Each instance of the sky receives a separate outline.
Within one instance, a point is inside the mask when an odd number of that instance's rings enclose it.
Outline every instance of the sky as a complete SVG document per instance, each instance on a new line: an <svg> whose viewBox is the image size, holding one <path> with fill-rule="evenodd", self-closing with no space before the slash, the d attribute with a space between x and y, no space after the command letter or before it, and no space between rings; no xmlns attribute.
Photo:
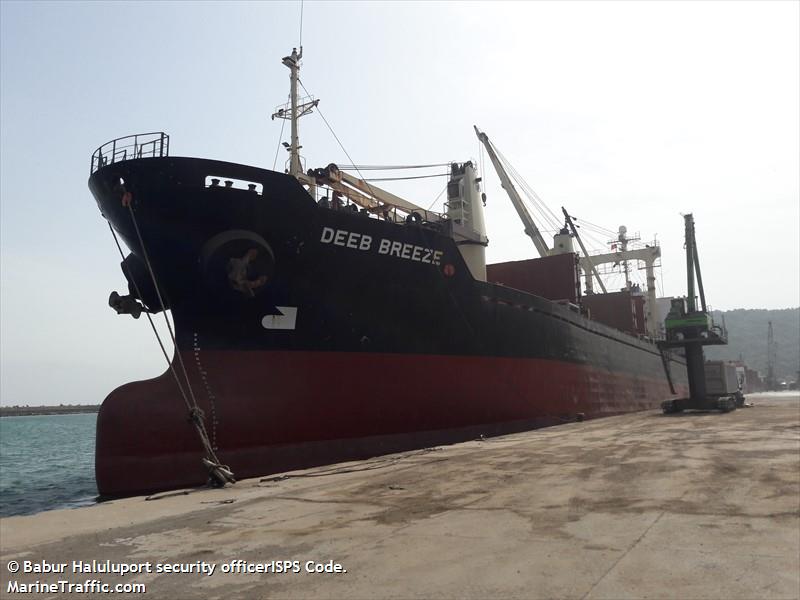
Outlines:
<svg viewBox="0 0 800 600"><path fill-rule="evenodd" d="M800 305L800 2L394 2L306 2L302 6L303 82L355 164L422 164L481 159L473 123L485 132L554 213L564 206L577 218L615 231L621 223L644 240L659 239L664 265L658 281L660 296L685 294L682 213L694 213L706 296L714 308L786 308ZM137 132L166 131L172 155L210 158L273 168L281 125L269 116L288 96L288 71L280 62L300 41L300 2L1 2L0 7L0 402L4 404L98 403L119 384L160 374L166 367L146 321L116 315L107 305L108 292L125 288L117 250L87 186L91 152L108 140ZM489 263L533 257L536 253L487 159L484 176ZM307 168L350 161L317 113L301 121L301 141ZM427 208L440 192L444 182L433 178L416 185L384 186ZM277 163L279 171L287 157L281 149Z"/></svg>

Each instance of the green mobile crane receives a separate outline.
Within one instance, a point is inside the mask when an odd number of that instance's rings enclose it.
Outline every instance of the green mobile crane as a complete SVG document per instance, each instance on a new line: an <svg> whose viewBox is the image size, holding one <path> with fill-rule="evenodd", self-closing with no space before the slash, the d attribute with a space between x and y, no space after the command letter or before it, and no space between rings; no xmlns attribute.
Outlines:
<svg viewBox="0 0 800 600"><path fill-rule="evenodd" d="M664 401L661 406L664 413L673 413L689 409L700 410L711 410L716 409L726 412L736 409L738 403L736 395L708 395L707 390L703 346L712 345L724 345L728 343L726 332L720 327L715 325L707 308L698 256L693 215L689 214L684 216L687 271L687 297L672 299L670 310L665 320L666 338L658 343L662 352L677 348L684 348L685 354L690 394L690 398L681 398ZM700 300L700 309L697 308L697 299L695 295L695 272Z"/></svg>

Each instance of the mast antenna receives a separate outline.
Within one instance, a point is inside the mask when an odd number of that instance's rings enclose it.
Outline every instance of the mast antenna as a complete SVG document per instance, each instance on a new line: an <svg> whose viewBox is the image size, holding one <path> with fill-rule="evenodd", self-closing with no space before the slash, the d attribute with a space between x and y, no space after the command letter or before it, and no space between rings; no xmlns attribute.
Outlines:
<svg viewBox="0 0 800 600"><path fill-rule="evenodd" d="M299 41L300 52L302 55L302 41L303 19L303 14L304 0L300 0L300 9L301 7L300 14L300 20Z"/></svg>

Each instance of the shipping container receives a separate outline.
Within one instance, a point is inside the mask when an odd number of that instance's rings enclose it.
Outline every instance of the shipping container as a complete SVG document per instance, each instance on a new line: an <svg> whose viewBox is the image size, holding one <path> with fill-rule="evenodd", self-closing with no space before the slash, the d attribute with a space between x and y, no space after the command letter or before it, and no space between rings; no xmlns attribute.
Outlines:
<svg viewBox="0 0 800 600"><path fill-rule="evenodd" d="M577 256L575 253L565 253L541 258L492 264L487 266L487 281L497 283L555 301L565 301L576 305L580 294L580 285Z"/></svg>
<svg viewBox="0 0 800 600"><path fill-rule="evenodd" d="M602 294L594 294L585 296L581 299L581 303L589 318L633 335L646 335L646 329L644 307L644 297L639 293L624 290L619 292L613 292Z"/></svg>

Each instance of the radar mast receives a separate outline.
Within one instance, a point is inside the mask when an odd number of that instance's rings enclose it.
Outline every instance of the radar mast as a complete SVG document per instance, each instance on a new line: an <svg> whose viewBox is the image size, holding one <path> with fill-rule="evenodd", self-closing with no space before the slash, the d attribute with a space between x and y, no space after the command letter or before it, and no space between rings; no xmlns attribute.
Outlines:
<svg viewBox="0 0 800 600"><path fill-rule="evenodd" d="M272 115L272 119L279 118L289 120L291 124L291 143L286 147L290 154L288 173L296 178L302 183L313 184L313 180L305 175L300 154L301 146L299 142L299 118L312 112L313 108L320 102L312 97L299 98L298 93L299 76L300 64L302 57L302 45L299 52L294 47L290 56L283 57L282 63L290 69L290 101L285 105L278 107Z"/></svg>

